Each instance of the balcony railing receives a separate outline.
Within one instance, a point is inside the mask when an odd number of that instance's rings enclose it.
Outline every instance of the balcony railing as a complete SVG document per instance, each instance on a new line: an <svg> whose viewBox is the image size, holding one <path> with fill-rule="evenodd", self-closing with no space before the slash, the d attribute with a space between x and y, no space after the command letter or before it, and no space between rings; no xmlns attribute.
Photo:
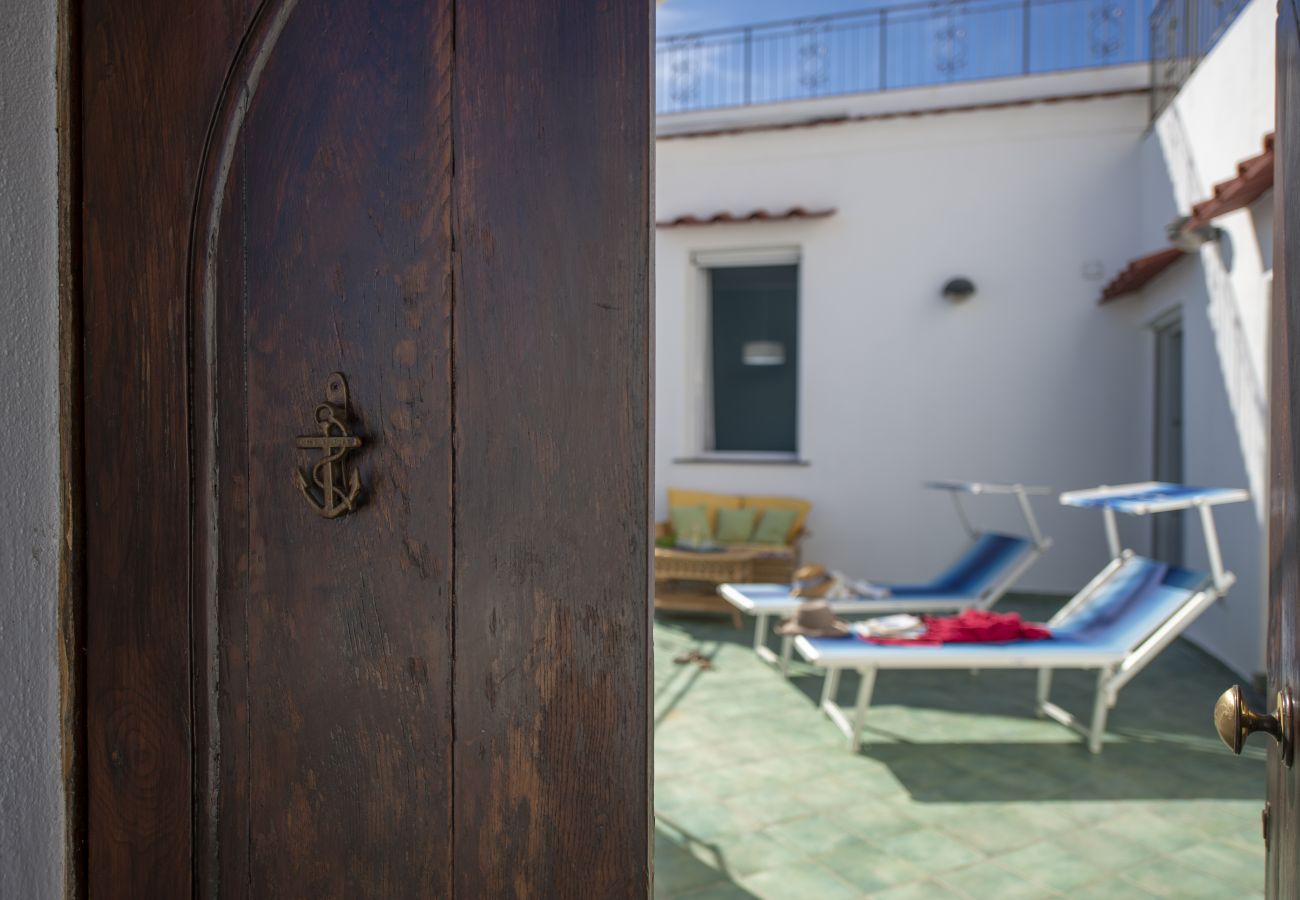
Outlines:
<svg viewBox="0 0 1300 900"><path fill-rule="evenodd" d="M1169 104L1204 56L1208 53L1246 5L1249 0L1160 0L1150 16L1151 79L1151 119L1155 119Z"/></svg>
<svg viewBox="0 0 1300 900"><path fill-rule="evenodd" d="M657 106L660 114L760 104L1147 61L1146 0L938 0L794 20L661 37L657 43Z"/></svg>

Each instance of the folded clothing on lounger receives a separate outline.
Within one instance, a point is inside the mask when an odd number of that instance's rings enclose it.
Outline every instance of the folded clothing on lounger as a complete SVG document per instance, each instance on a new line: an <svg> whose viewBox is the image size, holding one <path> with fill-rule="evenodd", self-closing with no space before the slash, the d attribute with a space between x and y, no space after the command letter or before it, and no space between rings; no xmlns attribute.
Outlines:
<svg viewBox="0 0 1300 900"><path fill-rule="evenodd" d="M942 617L932 616L921 617L924 629L913 637L893 636L879 636L857 632L860 638L874 644L932 646L950 643L1004 643L1013 641L1046 639L1051 637L1051 632L1043 626L1023 621L1017 613L998 613L985 610L970 609L953 616Z"/></svg>

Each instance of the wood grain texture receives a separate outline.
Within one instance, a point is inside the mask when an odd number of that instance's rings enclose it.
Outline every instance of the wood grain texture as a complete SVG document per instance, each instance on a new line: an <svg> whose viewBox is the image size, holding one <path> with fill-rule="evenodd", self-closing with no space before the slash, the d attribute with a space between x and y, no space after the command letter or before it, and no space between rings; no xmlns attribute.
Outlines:
<svg viewBox="0 0 1300 900"><path fill-rule="evenodd" d="M451 731L451 256L450 5L417 0L322 3L271 4L230 89L241 105L214 136L211 217L215 245L196 284L211 285L210 344L215 354L215 570L210 651L215 657L213 784L215 825L202 883L219 896L393 897L450 895ZM361 509L338 520L321 519L297 492L290 474L317 461L295 447L295 436L316 432L313 414L333 370L349 379L353 425L366 444L355 458L365 487Z"/></svg>
<svg viewBox="0 0 1300 900"><path fill-rule="evenodd" d="M84 0L81 6L83 373L86 598L85 602L88 831L88 877L91 897L183 897L191 891L192 815L190 607L190 497L187 330L188 234L205 137L223 79L252 13L253 0L210 0L179 15L174 4L158 0L121 4L109 0Z"/></svg>
<svg viewBox="0 0 1300 900"><path fill-rule="evenodd" d="M455 712L455 893L465 897L646 897L649 881L648 719L650 647L649 452L651 180L651 3L501 0L457 6L455 108L457 295L455 318Z"/></svg>
<svg viewBox="0 0 1300 900"><path fill-rule="evenodd" d="M1271 323L1270 452L1270 520L1269 635L1268 640L1269 702L1284 687L1300 693L1300 525L1300 388L1297 356L1300 352L1300 93L1300 21L1295 0L1280 0L1277 28L1277 117L1275 172L1274 292ZM1269 744L1268 801L1270 805L1267 868L1267 895L1276 899L1300 895L1300 775L1282 765L1275 741Z"/></svg>
<svg viewBox="0 0 1300 900"><path fill-rule="evenodd" d="M462 3L440 0L206 0L183 10L161 0L85 0L80 9L85 618L87 879L90 897L646 896L649 882L650 449L651 9L646 3ZM357 513L327 521L307 507L290 475L312 459L297 448L333 370L348 377L365 494ZM454 244L465 251L456 288Z"/></svg>

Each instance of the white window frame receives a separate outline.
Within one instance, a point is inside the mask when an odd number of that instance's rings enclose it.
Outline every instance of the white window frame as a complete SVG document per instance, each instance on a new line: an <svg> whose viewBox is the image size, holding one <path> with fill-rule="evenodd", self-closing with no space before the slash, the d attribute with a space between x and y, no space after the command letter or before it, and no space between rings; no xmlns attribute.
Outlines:
<svg viewBox="0 0 1300 900"><path fill-rule="evenodd" d="M802 344L803 294L803 261L801 248L795 244L777 246L696 250L691 253L691 288L689 292L685 322L687 331L684 342L687 371L683 454L686 458L712 462L735 462L782 463L801 462L802 435L801 404L796 404L796 448L794 452L778 451L719 451L712 449L713 440L711 300L709 270L720 268L793 265L799 266L797 304L798 339ZM796 383L802 391L801 354L796 354L799 367L796 371Z"/></svg>

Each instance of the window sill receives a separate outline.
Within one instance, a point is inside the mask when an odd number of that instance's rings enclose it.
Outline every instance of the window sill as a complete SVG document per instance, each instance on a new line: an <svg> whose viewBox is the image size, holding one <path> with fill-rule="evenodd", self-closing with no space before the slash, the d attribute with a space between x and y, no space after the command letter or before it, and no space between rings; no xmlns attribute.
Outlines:
<svg viewBox="0 0 1300 900"><path fill-rule="evenodd" d="M674 458L672 464L757 465L806 467L810 465L810 461L791 454L769 454L759 453L747 454L739 453L733 454L718 453Z"/></svg>

